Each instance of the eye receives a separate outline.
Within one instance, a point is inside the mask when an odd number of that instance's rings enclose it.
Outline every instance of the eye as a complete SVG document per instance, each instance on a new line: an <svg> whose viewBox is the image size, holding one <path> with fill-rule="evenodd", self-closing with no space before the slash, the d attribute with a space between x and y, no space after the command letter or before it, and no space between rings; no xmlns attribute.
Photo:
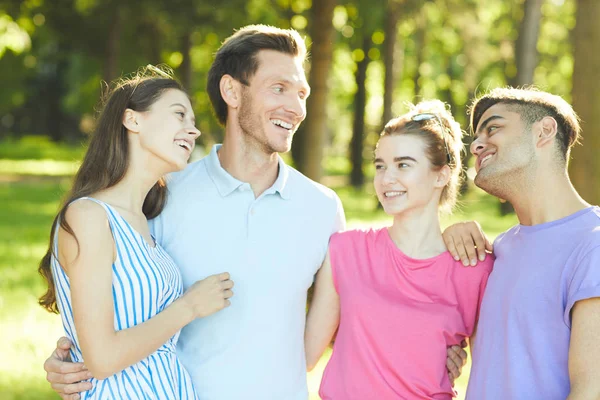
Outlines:
<svg viewBox="0 0 600 400"><path fill-rule="evenodd" d="M277 93L283 93L284 89L283 86L278 85L278 86L273 87L273 91Z"/></svg>
<svg viewBox="0 0 600 400"><path fill-rule="evenodd" d="M302 91L298 93L300 94L299 95L300 99L304 100L305 99L307 98L307 93L303 91Z"/></svg>
<svg viewBox="0 0 600 400"><path fill-rule="evenodd" d="M411 166L410 165L406 163L398 163L398 168L401 169L407 168Z"/></svg>
<svg viewBox="0 0 600 400"><path fill-rule="evenodd" d="M494 125L487 127L487 133L490 134L496 131L499 127L495 125Z"/></svg>
<svg viewBox="0 0 600 400"><path fill-rule="evenodd" d="M176 113L180 118L181 119L183 120L185 117L185 113L180 111L177 111Z"/></svg>
<svg viewBox="0 0 600 400"><path fill-rule="evenodd" d="M375 168L376 170L380 170L384 169L384 166L380 164L375 164Z"/></svg>

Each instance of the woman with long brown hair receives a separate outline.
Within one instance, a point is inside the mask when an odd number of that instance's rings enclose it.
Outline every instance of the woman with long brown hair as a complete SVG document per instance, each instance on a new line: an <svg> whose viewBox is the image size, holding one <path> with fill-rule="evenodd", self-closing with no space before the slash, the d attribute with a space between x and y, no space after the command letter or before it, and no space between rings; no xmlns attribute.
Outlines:
<svg viewBox="0 0 600 400"><path fill-rule="evenodd" d="M93 388L80 394L82 399L194 399L196 395L189 376L174 354L180 329L196 318L205 317L229 305L233 284L226 273L211 276L192 285L184 294L180 272L170 257L155 241L150 233L147 220L160 214L166 200L165 174L184 169L199 135L189 98L178 83L167 74L153 67L148 67L131 78L117 82L109 92L81 166L75 177L73 186L52 225L49 249L40 264L39 271L48 282L48 290L40 299L40 305L52 312L60 312L66 334L73 344L70 354L73 362L85 362Z"/></svg>

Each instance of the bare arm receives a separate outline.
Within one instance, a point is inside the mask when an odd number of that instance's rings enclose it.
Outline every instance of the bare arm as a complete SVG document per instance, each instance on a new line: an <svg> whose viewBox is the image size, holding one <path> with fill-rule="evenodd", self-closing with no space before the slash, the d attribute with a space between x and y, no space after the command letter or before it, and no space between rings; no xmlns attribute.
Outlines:
<svg viewBox="0 0 600 400"><path fill-rule="evenodd" d="M492 253L493 249L492 244L486 236L480 226L476 221L470 221L468 222L460 222L452 225L445 229L443 233L443 238L448 250L456 260L461 260L464 266L475 266L478 260L483 261L486 257L486 250Z"/></svg>
<svg viewBox="0 0 600 400"><path fill-rule="evenodd" d="M69 207L66 217L79 242L79 252L74 237L64 231L59 231L59 256L71 283L71 296L75 325L86 366L95 378L103 379L116 373L141 360L155 351L184 326L195 318L209 315L229 305L232 284L227 273L210 277L193 285L185 294L164 310L145 322L130 328L118 331L114 330L114 304L112 296L112 265L114 258L114 243L104 210L93 202L78 202Z"/></svg>
<svg viewBox="0 0 600 400"><path fill-rule="evenodd" d="M576 302L572 310L571 337L570 342L568 363L571 386L571 392L566 400L596 400L600 398L600 370L598 367L598 361L600 358L600 298L591 298Z"/></svg>
<svg viewBox="0 0 600 400"><path fill-rule="evenodd" d="M307 318L305 334L305 345L307 368L308 371L312 370L331 341L339 324L340 306L339 298L334 285L329 254L328 252L325 259L316 276L314 295L310 307Z"/></svg>

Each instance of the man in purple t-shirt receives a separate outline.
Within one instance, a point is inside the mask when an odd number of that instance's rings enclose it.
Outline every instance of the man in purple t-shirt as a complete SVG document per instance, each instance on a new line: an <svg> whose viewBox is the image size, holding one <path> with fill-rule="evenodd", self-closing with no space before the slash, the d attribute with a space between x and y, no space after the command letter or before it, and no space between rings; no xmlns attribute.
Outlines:
<svg viewBox="0 0 600 400"><path fill-rule="evenodd" d="M471 125L476 136L470 148L476 159L476 185L491 194L510 202L514 207L520 223L498 237L493 245L496 259L482 303L476 337L473 344L473 362L467 395L467 400L600 399L600 261L600 208L591 206L578 195L568 178L567 167L571 147L578 141L580 128L577 117L571 106L560 97L539 91L507 88L494 90L475 101L471 110ZM445 238L452 253L458 255L454 243L482 242L477 225L470 223L445 233Z"/></svg>

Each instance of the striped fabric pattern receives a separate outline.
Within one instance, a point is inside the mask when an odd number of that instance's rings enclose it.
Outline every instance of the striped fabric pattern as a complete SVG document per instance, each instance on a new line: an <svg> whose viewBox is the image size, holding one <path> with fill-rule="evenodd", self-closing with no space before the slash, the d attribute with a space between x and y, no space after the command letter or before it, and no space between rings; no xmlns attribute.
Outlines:
<svg viewBox="0 0 600 400"><path fill-rule="evenodd" d="M86 199L97 203L105 209L117 250L117 257L112 266L113 275L112 292L115 309L114 330L123 330L144 322L163 310L183 293L183 285L179 270L169 255L157 244L153 247L111 206L95 198L85 197L74 201ZM82 399L198 399L190 377L175 355L178 332L155 352L145 359L104 380L90 379L94 386L90 391L80 393ZM84 362L73 319L69 279L56 258L53 257L51 265L55 286L57 302L66 334L73 343L71 350L71 359L76 362ZM55 240L53 253L57 254L57 241Z"/></svg>

